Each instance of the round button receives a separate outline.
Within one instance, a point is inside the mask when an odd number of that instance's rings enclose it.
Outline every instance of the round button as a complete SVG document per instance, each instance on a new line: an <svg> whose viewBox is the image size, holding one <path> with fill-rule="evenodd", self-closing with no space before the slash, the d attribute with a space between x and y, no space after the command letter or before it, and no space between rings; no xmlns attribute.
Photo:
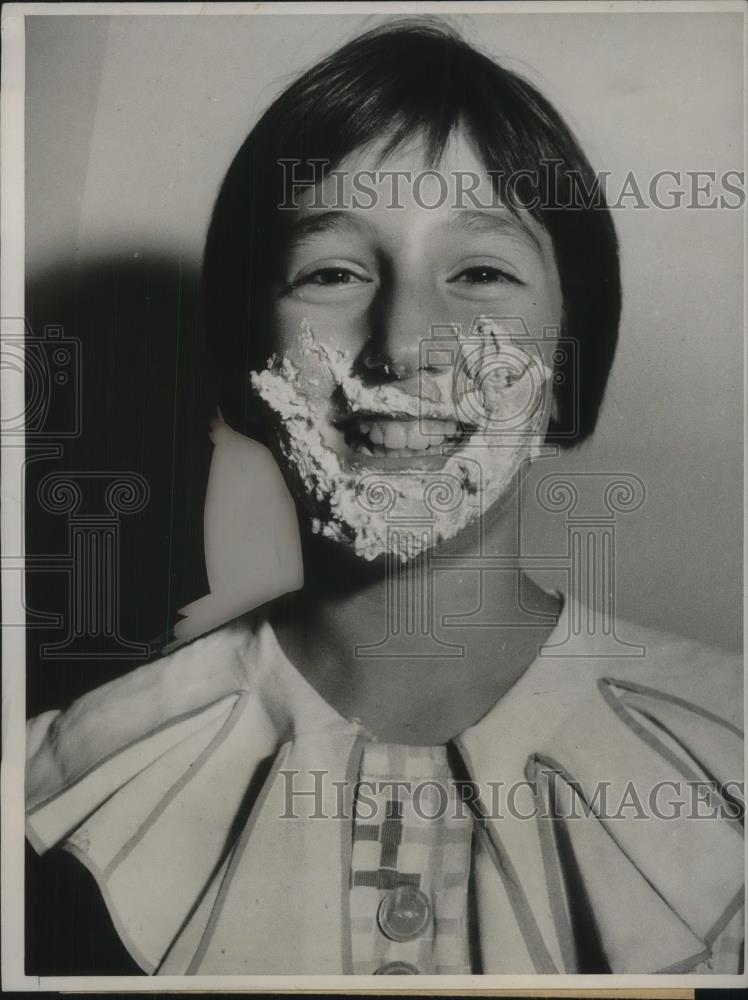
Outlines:
<svg viewBox="0 0 748 1000"><path fill-rule="evenodd" d="M383 966L377 970L376 975L419 975L420 973L418 969L410 963L402 961L393 961Z"/></svg>
<svg viewBox="0 0 748 1000"><path fill-rule="evenodd" d="M431 909L428 897L415 886L403 885L391 890L381 900L378 911L378 923L383 933L391 940L398 942L408 941L418 937L425 931L429 924L431 916Z"/></svg>

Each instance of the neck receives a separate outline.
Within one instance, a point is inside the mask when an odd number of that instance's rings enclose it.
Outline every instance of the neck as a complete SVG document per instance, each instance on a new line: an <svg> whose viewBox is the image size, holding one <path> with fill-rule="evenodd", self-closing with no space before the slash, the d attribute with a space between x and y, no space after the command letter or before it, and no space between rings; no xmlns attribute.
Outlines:
<svg viewBox="0 0 748 1000"><path fill-rule="evenodd" d="M408 563L365 564L351 555L341 559L338 548L311 536L304 539L305 586L272 621L279 640L290 660L327 701L347 718L357 718L374 737L392 742L429 744L445 742L479 719L513 684L533 660L556 620L557 602L522 574L517 563L503 570L481 570L478 555L517 557L517 516L510 503L494 519L484 518L479 527Z"/></svg>

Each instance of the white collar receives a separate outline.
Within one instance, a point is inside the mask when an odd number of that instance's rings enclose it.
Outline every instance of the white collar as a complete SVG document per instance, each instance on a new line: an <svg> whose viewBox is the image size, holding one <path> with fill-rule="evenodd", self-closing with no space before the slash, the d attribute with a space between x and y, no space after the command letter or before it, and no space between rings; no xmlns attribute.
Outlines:
<svg viewBox="0 0 748 1000"><path fill-rule="evenodd" d="M219 973L338 973L347 971L346 911L350 826L344 821L282 820L287 782L279 771L327 771L325 795L334 794L333 782L354 780L363 731L333 710L285 658L267 621L252 630L240 620L83 697L64 713L47 713L29 724L29 836L40 851L62 842L95 874L122 939L145 971ZM590 795L598 780L610 781L617 794L630 780L643 791L659 780L682 779L693 757L702 761L723 780L741 776L742 754L734 732L702 707L720 710L703 675L721 653L637 629L649 648L646 659L609 661L596 656L540 656L487 715L456 740L479 787L539 777L539 795L566 795L571 777ZM621 821L603 826L595 817L566 825L612 972L636 973L688 969L708 955L709 942L737 905L743 867L742 838L728 821ZM547 824L508 817L487 822L489 837L477 877L485 971L573 971L568 934L568 901L547 891L557 873ZM569 631L566 607L547 645L558 644ZM510 901L516 945L507 951L506 899ZM682 693L694 697L697 708L680 703Z"/></svg>

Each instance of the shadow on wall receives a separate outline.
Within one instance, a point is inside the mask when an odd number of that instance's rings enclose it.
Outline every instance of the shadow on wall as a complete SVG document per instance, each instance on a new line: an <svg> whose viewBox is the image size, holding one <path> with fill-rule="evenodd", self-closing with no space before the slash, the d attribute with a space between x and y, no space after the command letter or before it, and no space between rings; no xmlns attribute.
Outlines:
<svg viewBox="0 0 748 1000"><path fill-rule="evenodd" d="M149 659L161 647L179 617L177 609L208 592L203 552L203 508L212 448L208 431L216 404L203 341L197 268L159 254L111 256L74 267L54 268L27 280L26 454L26 602L28 627L28 714L55 707Z"/></svg>

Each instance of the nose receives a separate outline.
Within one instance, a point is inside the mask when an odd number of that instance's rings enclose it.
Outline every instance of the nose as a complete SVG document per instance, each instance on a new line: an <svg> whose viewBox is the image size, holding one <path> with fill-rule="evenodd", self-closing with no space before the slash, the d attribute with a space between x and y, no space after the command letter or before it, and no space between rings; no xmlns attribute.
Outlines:
<svg viewBox="0 0 748 1000"><path fill-rule="evenodd" d="M429 335L429 297L423 288L411 283L399 283L388 287L383 285L371 306L368 338L362 349L359 360L359 372L366 380L377 381L403 380L417 374L421 366L422 343Z"/></svg>

